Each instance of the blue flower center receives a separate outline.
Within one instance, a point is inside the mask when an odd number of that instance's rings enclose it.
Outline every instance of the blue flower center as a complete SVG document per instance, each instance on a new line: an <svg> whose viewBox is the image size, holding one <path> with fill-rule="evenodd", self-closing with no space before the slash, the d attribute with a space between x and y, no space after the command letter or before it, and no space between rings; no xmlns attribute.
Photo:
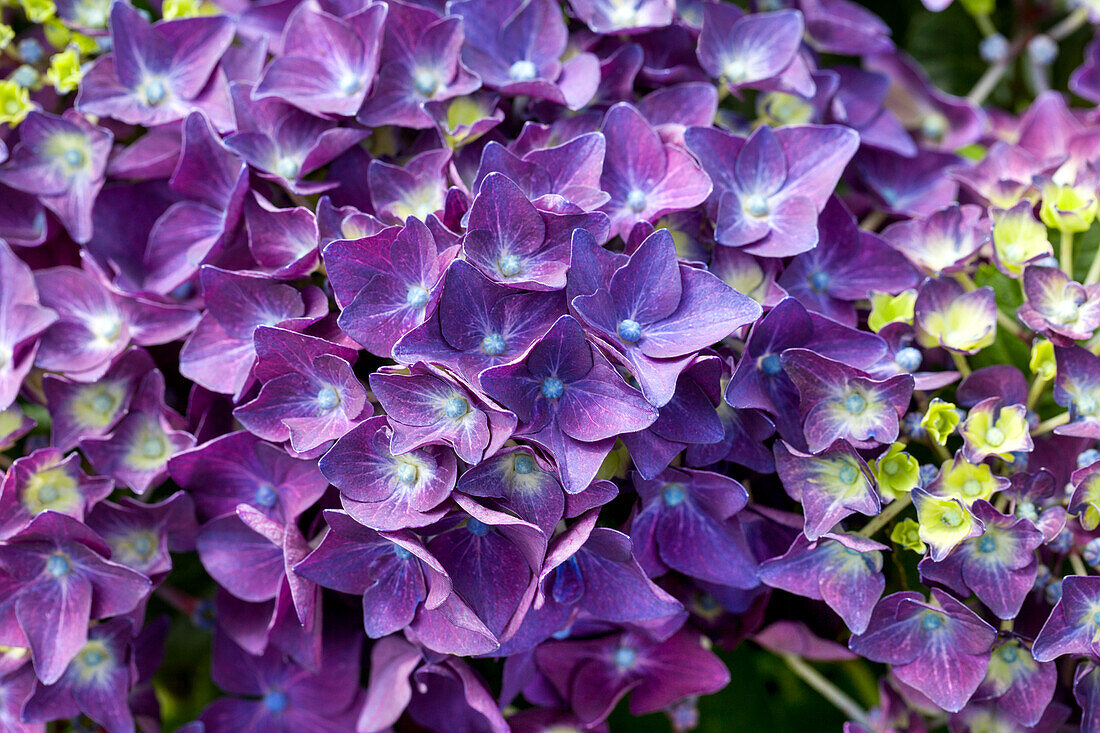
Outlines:
<svg viewBox="0 0 1100 733"><path fill-rule="evenodd" d="M623 341L630 343L637 342L641 336L641 326L638 322L631 319L625 319L620 321L617 327L618 334Z"/></svg>
<svg viewBox="0 0 1100 733"><path fill-rule="evenodd" d="M998 653L1001 659L1006 663L1011 664L1015 662L1019 656L1018 651L1016 646L1011 644L1006 644L1000 648Z"/></svg>
<svg viewBox="0 0 1100 733"><path fill-rule="evenodd" d="M440 80L438 75L432 71L428 70L420 70L413 75L413 85L417 92L423 96L430 97L438 88L440 84Z"/></svg>
<svg viewBox="0 0 1100 733"><path fill-rule="evenodd" d="M849 465L845 465L839 470L838 477L841 482L847 484L851 484L855 482L859 475L859 471L855 466Z"/></svg>
<svg viewBox="0 0 1100 733"><path fill-rule="evenodd" d="M64 159L67 165L72 168L76 168L82 166L86 160L84 154L81 150L74 148L69 148L64 154Z"/></svg>
<svg viewBox="0 0 1100 733"><path fill-rule="evenodd" d="M340 91L344 94L349 96L359 91L362 86L362 82L358 76L351 72L347 72L340 78L338 85Z"/></svg>
<svg viewBox="0 0 1100 733"><path fill-rule="evenodd" d="M686 494L682 485L674 483L665 487L662 493L664 503L669 506L677 506L685 500Z"/></svg>
<svg viewBox="0 0 1100 733"><path fill-rule="evenodd" d="M923 616L921 620L922 627L926 630L933 631L939 628L943 625L943 620L940 614L936 612L926 612Z"/></svg>
<svg viewBox="0 0 1100 733"><path fill-rule="evenodd" d="M254 499L257 505L267 508L271 508L277 503L278 496L273 486L269 484L263 484L257 488Z"/></svg>
<svg viewBox="0 0 1100 733"><path fill-rule="evenodd" d="M1100 609L1093 614L1093 622L1096 626L1100 627Z"/></svg>
<svg viewBox="0 0 1100 733"><path fill-rule="evenodd" d="M935 112L925 116L921 123L921 132L924 137L933 140L940 140L947 131L948 121L941 113Z"/></svg>
<svg viewBox="0 0 1100 733"><path fill-rule="evenodd" d="M288 704L288 698L282 691L276 690L271 690L264 695L263 700L263 705L270 713L280 713L284 711Z"/></svg>
<svg viewBox="0 0 1100 733"><path fill-rule="evenodd" d="M457 419L462 417L469 412L469 406L467 400L460 396L456 396L449 398L445 404L444 411L446 416L451 419Z"/></svg>
<svg viewBox="0 0 1100 733"><path fill-rule="evenodd" d="M1081 395L1075 402L1078 412L1083 414L1090 415L1097 411L1097 403L1095 399L1088 395Z"/></svg>
<svg viewBox="0 0 1100 733"><path fill-rule="evenodd" d="M427 289L420 285L413 285L408 288L406 298L406 304L415 309L423 308L427 303L429 299L429 293Z"/></svg>
<svg viewBox="0 0 1100 733"><path fill-rule="evenodd" d="M530 81L536 78L537 74L537 68L533 62L524 59L514 62L509 69L509 75L512 80L518 82L523 82Z"/></svg>
<svg viewBox="0 0 1100 733"><path fill-rule="evenodd" d="M142 452L145 457L152 459L157 458L163 455L165 451L165 446L163 440L157 437L149 437L142 444Z"/></svg>
<svg viewBox="0 0 1100 733"><path fill-rule="evenodd" d="M395 544L393 552L396 557L400 560L405 560L409 558L412 554L410 551L399 545Z"/></svg>
<svg viewBox="0 0 1100 733"><path fill-rule="evenodd" d="M769 213L769 209L767 201L761 194L752 194L745 199L744 208L747 213L754 217L760 218L765 216Z"/></svg>
<svg viewBox="0 0 1100 733"><path fill-rule="evenodd" d="M316 398L317 406L324 411L330 411L336 408L341 402L339 394L335 388L330 386L326 386L319 391Z"/></svg>
<svg viewBox="0 0 1100 733"><path fill-rule="evenodd" d="M405 462L401 462L396 469L396 474L399 481L405 484L412 484L417 480L418 474L418 468L413 464Z"/></svg>
<svg viewBox="0 0 1100 733"><path fill-rule="evenodd" d="M521 269L521 261L519 257L513 254L507 254L500 257L498 261L498 268L502 275L506 277L512 277L519 273Z"/></svg>
<svg viewBox="0 0 1100 733"><path fill-rule="evenodd" d="M48 483L39 488L38 494L38 498L41 503L47 504L53 502L58 498L59 492L55 485Z"/></svg>
<svg viewBox="0 0 1100 733"><path fill-rule="evenodd" d="M467 522L466 527L469 532L479 537L485 536L490 530L490 526L472 517Z"/></svg>
<svg viewBox="0 0 1100 733"><path fill-rule="evenodd" d="M106 414L113 407L114 403L113 399L108 394L97 394L91 401L91 407L97 412L101 414Z"/></svg>
<svg viewBox="0 0 1100 733"><path fill-rule="evenodd" d="M759 365L762 372L767 376L778 376L782 371L782 364L778 355L774 354L768 354L761 359Z"/></svg>
<svg viewBox="0 0 1100 733"><path fill-rule="evenodd" d="M646 208L647 200L645 193L639 189L632 189L628 194L626 198L626 204L635 213L643 211Z"/></svg>
<svg viewBox="0 0 1100 733"><path fill-rule="evenodd" d="M542 396L547 399L557 399L561 397L564 392L564 384L559 378L551 376L545 378L542 382L540 389Z"/></svg>
<svg viewBox="0 0 1100 733"><path fill-rule="evenodd" d="M494 333L486 335L482 340L481 345L482 352L489 356L497 356L503 353L506 348L505 340L501 334Z"/></svg>
<svg viewBox="0 0 1100 733"><path fill-rule="evenodd" d="M529 474L534 470L535 466L533 458L527 454L521 453L514 458L514 471L519 474Z"/></svg>
<svg viewBox="0 0 1100 733"><path fill-rule="evenodd" d="M146 558L152 554L153 548L152 540L148 533L143 532L134 537L131 544L136 554L141 557Z"/></svg>
<svg viewBox="0 0 1100 733"><path fill-rule="evenodd" d="M81 654L81 662L83 666L93 668L99 666L105 661L106 657L102 652L96 649L88 649Z"/></svg>
<svg viewBox="0 0 1100 733"><path fill-rule="evenodd" d="M143 90L144 98L148 106L155 106L159 104L165 99L167 92L163 82L154 79L146 83Z"/></svg>
<svg viewBox="0 0 1100 733"><path fill-rule="evenodd" d="M941 524L947 527L952 528L959 527L963 522L963 517L960 511L954 507L949 507L941 513L940 520Z"/></svg>
<svg viewBox="0 0 1100 733"><path fill-rule="evenodd" d="M615 650L613 657L613 661L616 667L620 670L625 670L629 669L635 665L637 658L637 653L631 646L621 646Z"/></svg>
<svg viewBox="0 0 1100 733"><path fill-rule="evenodd" d="M46 570L49 575L54 578L60 578L65 577L71 574L73 569L71 561L68 555L59 552L51 555L47 558L46 565Z"/></svg>
<svg viewBox="0 0 1100 733"><path fill-rule="evenodd" d="M857 393L850 393L844 401L844 406L847 411L854 415L863 412L867 405L866 399L861 395Z"/></svg>
<svg viewBox="0 0 1100 733"><path fill-rule="evenodd" d="M301 168L298 162L288 157L281 157L276 165L276 173L281 177L287 180L293 180L297 178L301 172Z"/></svg>
<svg viewBox="0 0 1100 733"><path fill-rule="evenodd" d="M987 554L995 552L997 548L997 543L995 538L990 535L984 535L978 541L977 546L980 552Z"/></svg>
<svg viewBox="0 0 1100 733"><path fill-rule="evenodd" d="M821 271L817 271L810 275L808 279L812 290L819 293L824 292L828 287L830 281L830 277L828 273Z"/></svg>

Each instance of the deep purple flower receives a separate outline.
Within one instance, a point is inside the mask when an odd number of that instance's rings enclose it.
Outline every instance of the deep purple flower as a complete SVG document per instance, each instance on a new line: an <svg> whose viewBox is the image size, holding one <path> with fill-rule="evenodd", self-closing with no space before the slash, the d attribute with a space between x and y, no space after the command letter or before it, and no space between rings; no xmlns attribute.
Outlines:
<svg viewBox="0 0 1100 733"><path fill-rule="evenodd" d="M638 391L628 385L605 358L586 339L579 323L570 316L563 316L531 350L523 361L490 369L482 374L481 381L487 394L515 413L521 422L517 433L545 448L554 457L566 492L576 493L586 488L613 445L616 435L645 428L657 418L657 412Z"/></svg>
<svg viewBox="0 0 1100 733"><path fill-rule="evenodd" d="M1027 519L1018 519L1000 513L985 501L978 501L970 508L975 516L985 524L982 536L966 540L940 563L928 558L919 563L922 577L943 584L961 595L971 591L1000 619L1015 618L1034 583L1038 564L1035 551L1044 541L1043 534Z"/></svg>
<svg viewBox="0 0 1100 733"><path fill-rule="evenodd" d="M568 32L559 6L550 0L460 0L449 5L448 9L464 20L465 42L462 49L462 61L488 86L510 96L526 96L550 101L575 110L584 106L595 93L599 77L597 57L585 52L573 54L566 62L561 60L568 41Z"/></svg>
<svg viewBox="0 0 1100 733"><path fill-rule="evenodd" d="M985 677L996 632L971 610L945 592L935 589L931 591L934 603L926 602L918 592L902 592L886 596L875 608L866 632L851 638L850 649L869 659L893 665L892 672L899 680L914 687L943 709L953 712L961 710Z"/></svg>
<svg viewBox="0 0 1100 733"><path fill-rule="evenodd" d="M740 524L731 518L745 506L749 495L739 483L730 478L711 472L669 468L654 480L646 480L635 474L634 484L642 500L642 510L632 519L631 534L640 561L649 574L656 576L671 568L692 577L726 586L749 588L757 585L755 562Z"/></svg>
<svg viewBox="0 0 1100 733"><path fill-rule="evenodd" d="M380 638L410 626L418 609L434 610L443 603L451 592L451 581L437 559L431 555L416 536L404 530L393 533L380 533L360 525L344 512L327 510L324 516L331 530L313 551L295 566L294 572L323 587L362 596L363 621L368 637Z"/></svg>
<svg viewBox="0 0 1100 733"><path fill-rule="evenodd" d="M844 441L839 441L817 455L804 454L778 440L774 448L776 467L785 491L794 499L802 504L804 516L803 534L812 542L829 532L841 520L857 512L866 516L874 516L880 509L880 500L868 467L851 445Z"/></svg>
<svg viewBox="0 0 1100 733"><path fill-rule="evenodd" d="M46 722L78 716L81 712L111 732L134 733L135 724L127 696L135 681L131 657L131 638L133 631L129 623L121 619L113 619L89 629L87 640L69 663L62 676L54 682L46 684L37 680L33 692L23 705L22 720L33 722Z"/></svg>
<svg viewBox="0 0 1100 733"><path fill-rule="evenodd" d="M827 533L814 542L801 535L797 536L790 548L781 556L765 561L759 568L760 580L770 586L813 599L823 601L840 616L851 631L856 634L864 633L869 623L872 611L885 589L885 580L882 574L882 551L889 548L874 541L850 534Z"/></svg>
<svg viewBox="0 0 1100 733"><path fill-rule="evenodd" d="M378 78L359 113L358 120L369 127L392 125L416 129L432 127L433 120L421 107L425 102L442 101L471 94L480 86L480 80L459 60L464 38L463 22L454 16L441 17L429 8L402 2L390 2L385 24Z"/></svg>
<svg viewBox="0 0 1100 733"><path fill-rule="evenodd" d="M4 588L0 602L0 639L5 645L31 647L37 679L46 684L53 684L62 678L69 664L87 643L89 620L124 614L133 609L150 591L150 581L145 576L107 559L111 551L101 538L74 518L47 510L36 517L17 535L8 539L0 548L0 583ZM53 609L53 613L43 613L43 609Z"/></svg>
<svg viewBox="0 0 1100 733"><path fill-rule="evenodd" d="M362 422L337 441L319 462L321 471L340 491L345 510L360 523L377 530L394 530L428 525L440 518L447 509L442 505L450 495L456 476L456 462L454 452L445 446L427 446L396 455L391 450L392 431L385 417L373 417Z"/></svg>
<svg viewBox="0 0 1100 733"><path fill-rule="evenodd" d="M601 209L611 218L611 233L625 238L635 224L642 221L652 221L665 214L691 208L703 202L712 191L711 179L683 148L663 142L641 113L630 104L620 103L608 110L601 127L607 147L600 187L612 197Z"/></svg>
<svg viewBox="0 0 1100 733"><path fill-rule="evenodd" d="M898 436L900 418L908 407L913 389L913 378L905 373L882 380L877 380L843 363L822 357L809 349L786 349L781 358L782 366L799 391L803 429L810 451L815 453L825 449L839 439L844 439L857 448L867 448L893 442Z"/></svg>
<svg viewBox="0 0 1100 733"><path fill-rule="evenodd" d="M524 195L543 210L555 209L555 199L559 196L587 211L595 210L607 202L611 195L600 189L600 180L605 160L606 140L601 132L588 132L569 140L534 149L521 155L494 141L488 143L483 150L472 190L480 190L483 180L493 172L502 173L523 191Z"/></svg>
<svg viewBox="0 0 1100 733"><path fill-rule="evenodd" d="M698 46L699 63L709 75L722 81L734 92L744 89L776 90L806 97L812 96L815 88L808 66L799 54L804 32L803 16L799 12L788 10L745 14L733 4L704 4L702 12L703 19Z"/></svg>
<svg viewBox="0 0 1100 733"><path fill-rule="evenodd" d="M5 242L0 241L0 279L3 283L0 293L0 369L0 404L5 410L14 402L21 385L35 361L38 349L38 337L59 318L54 311L40 305L38 291L30 268L15 255Z"/></svg>
<svg viewBox="0 0 1100 733"><path fill-rule="evenodd" d="M1066 654L1095 655L1098 649L1097 630L1100 626L1100 577L1069 575L1062 580L1062 594L1035 640L1033 651L1035 659L1040 662L1048 662Z"/></svg>
<svg viewBox="0 0 1100 733"><path fill-rule="evenodd" d="M151 23L135 8L127 3L111 5L110 31L112 52L99 57L84 75L75 105L82 113L113 118L125 123L150 127L183 119L195 107L209 114L220 130L231 126L227 78L216 66L233 39L234 29L232 20L225 16L197 17Z"/></svg>
<svg viewBox="0 0 1100 733"><path fill-rule="evenodd" d="M265 442L245 430L221 436L195 448L175 454L168 463L168 471L175 482L190 492L201 520L208 520L234 511L239 504L247 504L279 521L292 522L321 497L328 485L314 462L294 458L278 447Z"/></svg>
<svg viewBox="0 0 1100 733"><path fill-rule="evenodd" d="M295 193L309 194L332 188L338 184L309 182L300 179L334 159L365 136L365 132L357 129L336 127L330 122L303 112L277 98L252 99L253 86L249 84L235 83L232 88L237 131L225 138L225 146L239 155L266 178L279 182Z"/></svg>
<svg viewBox="0 0 1100 733"><path fill-rule="evenodd" d="M372 408L366 400L366 391L350 367L357 355L352 349L318 338L275 327L262 326L255 331L257 362L254 375L264 384L256 398L236 409L234 414L249 431L264 439L279 442L289 440L296 452L310 451L347 433L359 418L371 413Z"/></svg>
<svg viewBox="0 0 1100 733"><path fill-rule="evenodd" d="M408 373L378 371L370 376L371 389L387 414L393 433L390 449L399 454L430 444L449 444L463 461L474 464L496 452L511 435L516 425L516 416L492 405L480 398L442 371L419 363Z"/></svg>
<svg viewBox="0 0 1100 733"><path fill-rule="evenodd" d="M92 210L96 197L104 182L107 160L113 141L112 133L90 123L80 114L70 110L60 117L33 110L20 126L19 144L13 149L11 158L0 169L0 182L18 190L33 194L60 219L74 240L85 244L92 236Z"/></svg>
<svg viewBox="0 0 1100 733"><path fill-rule="evenodd" d="M722 662L703 646L697 632L685 628L665 641L657 642L640 635L625 633L589 640L549 641L536 651L536 664L586 726L603 721L621 698L630 692L630 710L635 716L660 710L683 697L717 691L729 682L729 673Z"/></svg>
<svg viewBox="0 0 1100 733"><path fill-rule="evenodd" d="M447 265L457 253L455 249L441 246L426 225L415 217L410 217L402 228L390 227L372 236L332 242L324 249L324 257L331 284L339 304L343 307L338 320L343 330L374 354L389 357L395 343L424 320L434 307L440 292L437 286Z"/></svg>
<svg viewBox="0 0 1100 733"><path fill-rule="evenodd" d="M313 673L288 660L276 649L271 649L258 656L245 651L224 634L216 634L213 649L212 679L220 688L234 696L217 699L203 710L200 719L209 733L263 733L274 730L316 731L320 733L336 733L353 729L357 711L355 704L359 697L358 671L360 664L361 640L345 630L332 630L326 637L323 649L321 669Z"/></svg>
<svg viewBox="0 0 1100 733"><path fill-rule="evenodd" d="M63 513L83 521L88 510L95 504L108 496L114 487L111 479L98 476L90 477L81 469L79 456L74 453L65 456L59 449L43 448L15 460L7 472L0 487L0 537L9 537L21 531L34 517L47 510Z"/></svg>
<svg viewBox="0 0 1100 733"><path fill-rule="evenodd" d="M858 146L858 135L849 129L837 126L803 126L785 127L774 131L765 124L756 130L747 140L713 128L696 127L685 131L685 141L712 179L714 187L708 202L708 210L715 223L715 236L720 244L744 248L751 253L769 257L788 256L813 249L818 240L816 221L840 176Z"/></svg>
<svg viewBox="0 0 1100 733"><path fill-rule="evenodd" d="M267 66L253 93L257 100L276 96L311 114L353 116L358 112L373 82L378 68L383 24L387 13L387 6L382 3L367 3L347 16L337 17L312 6L299 6L286 22L279 55Z"/></svg>
<svg viewBox="0 0 1100 733"><path fill-rule="evenodd" d="M328 314L328 304L323 293L311 286L300 292L289 285L276 282L261 276L224 270L208 265L202 268L200 275L205 297L206 310L180 352L180 373L210 390L239 397L248 385L256 354L253 336L259 326L276 326L298 331Z"/></svg>
<svg viewBox="0 0 1100 733"><path fill-rule="evenodd" d="M753 328L725 391L725 400L734 408L753 408L765 411L772 417L782 437L796 447L805 447L805 439L798 416L799 391L784 369L781 354L791 348L808 348L818 355L860 369L867 369L882 359L887 351L886 342L878 336L843 326L829 319L807 311L795 298L786 298L769 311Z"/></svg>
<svg viewBox="0 0 1100 733"><path fill-rule="evenodd" d="M566 308L560 292L524 292L490 282L466 261L457 260L450 265L444 276L436 310L424 323L406 334L393 347L394 358L405 364L427 361L447 366L473 385L479 384L479 374L490 367L514 361L526 352L532 344L546 333Z"/></svg>
<svg viewBox="0 0 1100 733"><path fill-rule="evenodd" d="M679 264L671 235L665 230L659 230L645 240L631 256L595 292L574 299L573 306L579 318L606 342L613 345L631 370L649 401L657 407L668 402L675 391L677 378L695 352L721 340L741 327L760 318L760 306L704 270Z"/></svg>
<svg viewBox="0 0 1100 733"><path fill-rule="evenodd" d="M856 326L855 302L869 298L872 291L895 294L916 286L918 282L917 274L904 258L877 235L859 230L854 218L837 199L830 199L818 220L819 242L814 249L794 257L776 282L809 309L850 326Z"/></svg>

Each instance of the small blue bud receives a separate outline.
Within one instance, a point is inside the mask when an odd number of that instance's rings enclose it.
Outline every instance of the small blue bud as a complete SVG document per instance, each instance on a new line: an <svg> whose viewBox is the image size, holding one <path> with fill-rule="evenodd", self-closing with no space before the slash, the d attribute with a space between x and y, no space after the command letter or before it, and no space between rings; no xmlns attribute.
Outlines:
<svg viewBox="0 0 1100 733"><path fill-rule="evenodd" d="M1033 37L1028 43L1027 49L1028 55L1033 62L1041 66L1046 66L1050 64L1057 58L1058 52L1058 47L1056 42L1044 33Z"/></svg>
<svg viewBox="0 0 1100 733"><path fill-rule="evenodd" d="M1052 605L1056 604L1062 598L1062 582L1060 578L1051 582L1045 589L1044 595L1048 603Z"/></svg>
<svg viewBox="0 0 1100 733"><path fill-rule="evenodd" d="M1095 568L1100 568L1100 538L1092 538L1086 545L1082 552L1082 558L1087 564Z"/></svg>
<svg viewBox="0 0 1100 733"><path fill-rule="evenodd" d="M895 355L894 361L901 370L908 372L916 371L921 366L923 359L923 355L919 349L912 347L906 347L899 350Z"/></svg>
<svg viewBox="0 0 1100 733"><path fill-rule="evenodd" d="M44 54L44 50L40 42L33 38L22 38L17 45L17 51L21 59L29 64L35 64L42 60Z"/></svg>
<svg viewBox="0 0 1100 733"><path fill-rule="evenodd" d="M1090 448L1080 453L1077 457L1076 462L1077 468L1084 468L1100 460L1100 451L1094 448Z"/></svg>
<svg viewBox="0 0 1100 733"><path fill-rule="evenodd" d="M994 34L984 38L979 45L979 52L982 59L988 63L995 63L1004 59L1009 51L1009 42L1002 34Z"/></svg>
<svg viewBox="0 0 1100 733"><path fill-rule="evenodd" d="M922 488L926 487L935 479L939 472L939 470L935 465L929 464L922 464L919 468L918 480Z"/></svg>

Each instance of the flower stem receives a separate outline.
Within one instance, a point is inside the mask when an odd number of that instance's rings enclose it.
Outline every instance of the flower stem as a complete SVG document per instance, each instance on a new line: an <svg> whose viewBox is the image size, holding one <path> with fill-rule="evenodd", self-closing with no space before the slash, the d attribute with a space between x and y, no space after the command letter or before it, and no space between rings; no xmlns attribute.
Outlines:
<svg viewBox="0 0 1100 733"><path fill-rule="evenodd" d="M972 15L983 36L997 35L997 31L988 14L981 13Z"/></svg>
<svg viewBox="0 0 1100 733"><path fill-rule="evenodd" d="M1039 436L1050 432L1059 427L1068 423L1071 415L1067 412L1041 422L1032 432L1032 436Z"/></svg>
<svg viewBox="0 0 1100 733"><path fill-rule="evenodd" d="M1087 21L1089 17L1089 11L1087 6L1082 5L1064 18L1064 19L1049 30L1046 35L1055 41L1059 41L1070 35Z"/></svg>
<svg viewBox="0 0 1100 733"><path fill-rule="evenodd" d="M1019 48L1015 48L1001 59L989 66L967 96L967 101L979 107L993 91L999 83L1015 60Z"/></svg>
<svg viewBox="0 0 1100 733"><path fill-rule="evenodd" d="M972 372L966 360L964 355L954 351L950 351L950 353L957 369L965 378L967 376Z"/></svg>
<svg viewBox="0 0 1100 733"><path fill-rule="evenodd" d="M790 669L808 685L818 692L853 721L869 729L871 725L866 713L858 703L799 657L791 654L780 655Z"/></svg>
<svg viewBox="0 0 1100 733"><path fill-rule="evenodd" d="M1075 575L1086 576L1088 575L1088 571L1083 562L1081 556L1076 552L1074 552L1069 555L1069 561Z"/></svg>
<svg viewBox="0 0 1100 733"><path fill-rule="evenodd" d="M1032 409L1045 390L1046 385L1048 380L1044 380L1037 374L1029 390L1026 405L1028 409Z"/></svg>
<svg viewBox="0 0 1100 733"><path fill-rule="evenodd" d="M1008 315L1002 311L997 310L997 318L999 326L1017 338L1022 340L1025 334L1022 328Z"/></svg>
<svg viewBox="0 0 1100 733"><path fill-rule="evenodd" d="M1100 250L1098 250L1094 258L1086 275L1084 282L1085 285L1090 285L1100 281Z"/></svg>
<svg viewBox="0 0 1100 733"><path fill-rule="evenodd" d="M859 227L864 230L869 231L876 231L887 217L887 212L880 210L873 210L860 222Z"/></svg>
<svg viewBox="0 0 1100 733"><path fill-rule="evenodd" d="M1062 231L1060 245L1060 255L1059 259L1062 271L1070 278L1073 279L1073 253L1074 233L1071 231Z"/></svg>
<svg viewBox="0 0 1100 733"><path fill-rule="evenodd" d="M891 520L907 508L911 503L911 494L906 494L902 497L897 499L869 521L857 534L863 537L871 537Z"/></svg>

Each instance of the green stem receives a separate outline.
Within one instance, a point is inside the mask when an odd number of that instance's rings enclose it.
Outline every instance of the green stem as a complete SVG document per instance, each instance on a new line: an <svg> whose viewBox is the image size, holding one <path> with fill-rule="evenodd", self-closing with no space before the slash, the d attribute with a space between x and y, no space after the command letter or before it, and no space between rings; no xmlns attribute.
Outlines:
<svg viewBox="0 0 1100 733"><path fill-rule="evenodd" d="M997 31L988 14L975 14L973 17L979 29L984 36L989 36L996 35Z"/></svg>
<svg viewBox="0 0 1100 733"><path fill-rule="evenodd" d="M880 210L873 210L861 221L859 225L861 229L868 231L875 231L883 222L887 217L887 212Z"/></svg>
<svg viewBox="0 0 1100 733"><path fill-rule="evenodd" d="M964 377L968 376L971 372L971 370L964 355L954 351L950 351L950 353L957 369Z"/></svg>
<svg viewBox="0 0 1100 733"><path fill-rule="evenodd" d="M934 439L930 439L929 443L933 452L935 452L941 463L951 460L952 454L948 451L944 445L942 445Z"/></svg>
<svg viewBox="0 0 1100 733"><path fill-rule="evenodd" d="M1041 422L1031 433L1033 437L1043 435L1052 431L1058 427L1067 424L1070 419L1069 413L1067 412L1062 414Z"/></svg>
<svg viewBox="0 0 1100 733"><path fill-rule="evenodd" d="M1069 562L1075 574L1081 576L1088 576L1088 571L1083 562L1079 554L1075 552L1069 555Z"/></svg>
<svg viewBox="0 0 1100 733"><path fill-rule="evenodd" d="M1019 48L1008 53L1000 60L989 66L967 96L967 101L979 107L993 91L1000 82L1014 61Z"/></svg>
<svg viewBox="0 0 1100 733"><path fill-rule="evenodd" d="M869 521L857 534L864 537L871 537L891 520L907 508L911 503L911 494L906 494L902 497L897 499Z"/></svg>
<svg viewBox="0 0 1100 733"><path fill-rule="evenodd" d="M1098 250L1087 272L1084 282L1085 285L1090 285L1100 281L1100 250Z"/></svg>
<svg viewBox="0 0 1100 733"><path fill-rule="evenodd" d="M1022 328L1008 315L998 309L997 314L997 318L999 326L1017 338L1022 340L1025 334Z"/></svg>
<svg viewBox="0 0 1100 733"><path fill-rule="evenodd" d="M781 656L790 669L808 685L818 692L843 713L851 720L869 729L871 724L866 713L858 703L799 657L791 654L782 654Z"/></svg>
<svg viewBox="0 0 1100 733"><path fill-rule="evenodd" d="M975 291L979 288L969 273L963 272L957 272L954 277L959 284L962 285L965 290L970 291Z"/></svg>
<svg viewBox="0 0 1100 733"><path fill-rule="evenodd" d="M1062 231L1060 245L1060 255L1059 259L1062 271L1069 277L1073 279L1073 253L1074 233L1071 231Z"/></svg>
<svg viewBox="0 0 1100 733"><path fill-rule="evenodd" d="M1026 406L1031 410L1045 390L1047 381L1036 375L1029 390Z"/></svg>
<svg viewBox="0 0 1100 733"><path fill-rule="evenodd" d="M1087 6L1081 5L1060 22L1051 28L1046 35L1055 41L1059 41L1070 35L1081 26L1086 23L1089 17L1089 11Z"/></svg>

